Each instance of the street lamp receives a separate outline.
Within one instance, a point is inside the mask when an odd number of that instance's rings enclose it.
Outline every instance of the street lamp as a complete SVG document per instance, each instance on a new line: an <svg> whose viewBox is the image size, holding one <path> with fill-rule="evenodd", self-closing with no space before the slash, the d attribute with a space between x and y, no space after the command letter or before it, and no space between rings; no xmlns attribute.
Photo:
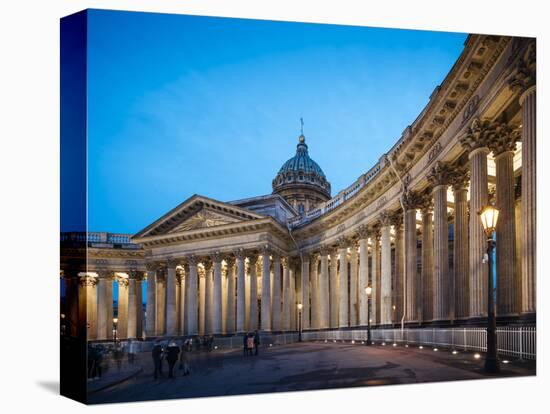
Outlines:
<svg viewBox="0 0 550 414"><path fill-rule="evenodd" d="M487 349L485 363L485 371L489 373L496 373L500 372L500 366L497 351L496 328L496 323L493 286L493 265L492 254L496 243L493 237L496 227L499 214L499 210L493 206L489 205L482 208L478 213L480 215L481 221L487 237L487 255L489 271L488 276L487 292L488 296L487 344Z"/></svg>
<svg viewBox="0 0 550 414"><path fill-rule="evenodd" d="M367 320L368 324L367 325L367 340L366 345L369 346L371 345L371 328L370 319L371 321L370 313L371 309L370 308L370 299L372 292L372 288L370 285L365 288L365 292L367 296Z"/></svg>
<svg viewBox="0 0 550 414"><path fill-rule="evenodd" d="M298 303L297 305L298 313L299 333L298 341L301 342L302 342L302 311L303 305L302 303Z"/></svg>
<svg viewBox="0 0 550 414"><path fill-rule="evenodd" d="M113 325L114 341L116 344L117 340L117 331L118 319L119 318L115 317L113 319Z"/></svg>

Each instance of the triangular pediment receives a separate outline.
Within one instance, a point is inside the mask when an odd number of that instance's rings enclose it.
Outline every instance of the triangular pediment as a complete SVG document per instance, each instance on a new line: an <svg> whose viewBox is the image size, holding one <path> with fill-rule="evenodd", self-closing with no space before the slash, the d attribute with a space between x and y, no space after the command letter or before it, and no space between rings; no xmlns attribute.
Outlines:
<svg viewBox="0 0 550 414"><path fill-rule="evenodd" d="M228 225L252 220L263 219L265 216L231 204L211 199L201 196L195 195L161 217L153 223L132 237L135 240L146 237L151 237L197 230L220 226Z"/></svg>

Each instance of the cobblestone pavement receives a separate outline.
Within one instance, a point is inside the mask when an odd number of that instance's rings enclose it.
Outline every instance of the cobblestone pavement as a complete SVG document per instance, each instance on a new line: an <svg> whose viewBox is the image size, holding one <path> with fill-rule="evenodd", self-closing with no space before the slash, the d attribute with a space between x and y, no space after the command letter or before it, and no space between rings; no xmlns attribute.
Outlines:
<svg viewBox="0 0 550 414"><path fill-rule="evenodd" d="M430 346L425 348L383 345L367 347L361 344L308 342L288 345L260 348L260 355L244 357L240 350L191 353L190 359L191 375L185 376L177 369L175 379L162 378L154 381L152 373L152 360L149 353L140 355L137 364L142 366L143 370L133 378L111 387L90 395L89 403L109 403L160 399L234 395L334 388L490 378L496 378L483 372L483 356L479 359L474 359L474 353L460 352L455 355L448 350L441 349L434 351ZM495 377L507 377L536 375L536 361L510 360L508 364L502 364L502 373ZM164 372L166 377L167 368L165 363Z"/></svg>

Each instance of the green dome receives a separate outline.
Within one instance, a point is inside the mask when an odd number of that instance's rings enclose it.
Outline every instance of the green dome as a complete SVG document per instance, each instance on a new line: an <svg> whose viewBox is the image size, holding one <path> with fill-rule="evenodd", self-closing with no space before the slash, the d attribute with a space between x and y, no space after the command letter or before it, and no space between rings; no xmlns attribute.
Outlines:
<svg viewBox="0 0 550 414"><path fill-rule="evenodd" d="M283 174L291 172L301 172L305 174L309 174L311 173L316 174L321 177L326 178L324 173L318 164L314 160L309 157L308 151L308 147L305 143L305 137L301 134L297 148L296 155L285 162L281 168L278 174Z"/></svg>

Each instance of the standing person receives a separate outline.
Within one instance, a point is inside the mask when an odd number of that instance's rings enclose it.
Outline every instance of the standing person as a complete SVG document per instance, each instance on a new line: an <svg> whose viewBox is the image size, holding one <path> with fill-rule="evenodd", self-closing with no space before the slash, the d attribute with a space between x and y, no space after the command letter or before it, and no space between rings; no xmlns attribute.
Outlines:
<svg viewBox="0 0 550 414"><path fill-rule="evenodd" d="M122 366L123 350L122 344L120 342L116 342L114 346L113 355L115 361L117 366L118 371L120 371Z"/></svg>
<svg viewBox="0 0 550 414"><path fill-rule="evenodd" d="M243 356L247 356L248 352L248 341L249 333L244 333L243 336Z"/></svg>
<svg viewBox="0 0 550 414"><path fill-rule="evenodd" d="M152 355L154 366L154 379L157 379L159 375L162 377L162 356L163 352L161 343L160 339L157 339L153 347L152 351Z"/></svg>
<svg viewBox="0 0 550 414"><path fill-rule="evenodd" d="M258 353L258 349L260 344L260 336L257 329L256 331L255 329L254 334L254 339L253 337L254 343L255 354L257 357Z"/></svg>
<svg viewBox="0 0 550 414"><path fill-rule="evenodd" d="M166 353L166 358L168 363L169 371L168 378L174 378L173 371L173 369L178 359L178 357L180 350L179 346L178 346L174 340L171 340L168 345Z"/></svg>
<svg viewBox="0 0 550 414"><path fill-rule="evenodd" d="M185 376L190 374L188 356L189 349L188 346L188 341L186 340L181 347L180 360L180 362L179 369L183 370L183 375Z"/></svg>
<svg viewBox="0 0 550 414"><path fill-rule="evenodd" d="M254 337L252 334L248 334L247 337L247 354L251 356L253 355L253 350L255 346L254 343Z"/></svg>

